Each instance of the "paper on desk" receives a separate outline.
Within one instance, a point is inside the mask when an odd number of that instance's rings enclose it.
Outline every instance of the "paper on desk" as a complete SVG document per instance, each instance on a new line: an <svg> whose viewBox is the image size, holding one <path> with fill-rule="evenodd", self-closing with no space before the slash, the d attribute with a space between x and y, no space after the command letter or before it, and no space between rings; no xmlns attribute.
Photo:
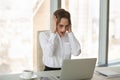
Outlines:
<svg viewBox="0 0 120 80"><path fill-rule="evenodd" d="M120 73L115 71L109 70L97 70L95 71L102 75L109 77L120 77Z"/></svg>

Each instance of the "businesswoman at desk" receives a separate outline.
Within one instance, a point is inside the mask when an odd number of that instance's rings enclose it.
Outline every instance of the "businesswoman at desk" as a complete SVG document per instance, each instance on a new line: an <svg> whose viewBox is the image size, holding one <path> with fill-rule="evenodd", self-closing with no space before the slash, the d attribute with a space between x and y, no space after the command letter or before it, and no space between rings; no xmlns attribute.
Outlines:
<svg viewBox="0 0 120 80"><path fill-rule="evenodd" d="M43 63L45 66L45 67L44 71L55 70L60 70L62 65L63 60L66 59L71 59L71 55L78 56L81 52L81 48L79 43L75 37L72 31L71 24L70 13L67 11L63 9L59 9L57 10L53 13L52 20L52 27L51 31L47 32L41 32L39 35L40 44L43 52Z"/></svg>

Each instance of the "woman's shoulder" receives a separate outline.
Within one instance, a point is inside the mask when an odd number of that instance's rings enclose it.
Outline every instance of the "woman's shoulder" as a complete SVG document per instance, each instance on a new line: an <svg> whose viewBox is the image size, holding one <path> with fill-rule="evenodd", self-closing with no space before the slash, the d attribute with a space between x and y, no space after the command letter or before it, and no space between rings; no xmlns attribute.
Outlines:
<svg viewBox="0 0 120 80"><path fill-rule="evenodd" d="M39 34L41 36L49 36L50 34L50 30L46 30L44 31L40 31Z"/></svg>

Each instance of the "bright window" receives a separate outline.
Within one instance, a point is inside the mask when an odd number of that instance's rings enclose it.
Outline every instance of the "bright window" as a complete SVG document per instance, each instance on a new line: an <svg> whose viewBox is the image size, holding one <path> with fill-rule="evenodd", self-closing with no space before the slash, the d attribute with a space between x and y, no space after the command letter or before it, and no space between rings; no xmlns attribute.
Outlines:
<svg viewBox="0 0 120 80"><path fill-rule="evenodd" d="M62 8L64 8L68 10L71 14L72 25L72 29L75 35L79 41L81 45L82 51L81 55L77 57L72 56L74 57L72 58L76 58L91 57L98 57L98 45L99 41L98 43L99 39L98 41L99 35L99 0L62 0Z"/></svg>
<svg viewBox="0 0 120 80"><path fill-rule="evenodd" d="M119 62L120 58L120 52L119 54L120 50L120 3L119 5L120 1L120 0L110 0L110 18L109 22L110 20L109 25L109 46L108 57L109 63L114 62Z"/></svg>
<svg viewBox="0 0 120 80"><path fill-rule="evenodd" d="M20 72L24 69L33 69L33 42L32 37L33 33L32 18L33 3L32 0L0 0L0 73L15 73Z"/></svg>

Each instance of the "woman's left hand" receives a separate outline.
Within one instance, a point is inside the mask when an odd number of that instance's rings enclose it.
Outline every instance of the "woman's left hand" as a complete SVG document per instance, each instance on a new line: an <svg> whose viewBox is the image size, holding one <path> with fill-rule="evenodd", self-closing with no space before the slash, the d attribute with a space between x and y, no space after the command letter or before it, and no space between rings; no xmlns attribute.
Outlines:
<svg viewBox="0 0 120 80"><path fill-rule="evenodd" d="M67 31L69 32L73 32L72 31L71 25L70 25Z"/></svg>

